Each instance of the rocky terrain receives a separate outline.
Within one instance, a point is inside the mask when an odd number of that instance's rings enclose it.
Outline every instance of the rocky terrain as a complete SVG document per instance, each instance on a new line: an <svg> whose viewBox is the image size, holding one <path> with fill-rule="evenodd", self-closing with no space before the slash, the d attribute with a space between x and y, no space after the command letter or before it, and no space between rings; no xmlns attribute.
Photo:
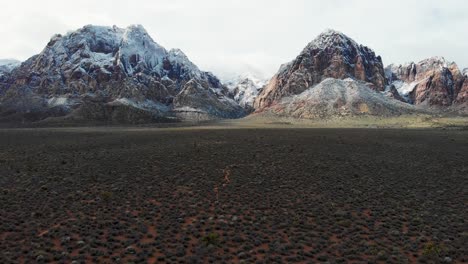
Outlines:
<svg viewBox="0 0 468 264"><path fill-rule="evenodd" d="M375 55L374 51L356 42L342 33L332 30L328 30L321 34L302 51L295 60L282 66L256 98L254 104L256 114L265 113L275 113L281 116L288 116L304 118L327 118L335 116L366 115L387 116L392 115L426 113L463 115L468 113L468 83L466 74L461 71L455 63L446 61L443 57L434 57L420 62L403 65L390 65L384 69L381 57ZM364 92L347 91L340 80L349 78L360 84L346 87L367 86ZM354 94L350 103L344 98L345 94ZM326 78L332 78L336 81L329 81L322 85ZM359 109L363 104L365 109ZM386 95L384 99L380 94Z"/></svg>
<svg viewBox="0 0 468 264"><path fill-rule="evenodd" d="M14 68L18 67L21 63L21 62L16 60L10 59L0 59L0 78L1 78L5 75L11 72Z"/></svg>
<svg viewBox="0 0 468 264"><path fill-rule="evenodd" d="M86 26L78 30L64 35L55 35L40 54L32 57L10 72L0 85L0 115L3 119L38 120L53 116L65 116L78 119L120 121L138 121L147 122L164 119L175 119L195 116L199 118L236 118L244 115L243 109L227 95L227 90L215 76L210 73L201 71L187 57L182 51L175 49L168 51L154 41L142 26L131 26L124 29L116 27Z"/></svg>
<svg viewBox="0 0 468 264"><path fill-rule="evenodd" d="M368 82L372 84L372 89L379 91L385 90L386 80L382 61L381 57L376 55L371 49L357 43L352 39L341 33L333 30L327 30L321 34L309 44L306 47L292 62L282 65L279 71L269 82L255 101L254 105L256 109L261 109L269 106L288 96L300 94L307 89L321 82L326 78L345 79L351 77L357 80Z"/></svg>
<svg viewBox="0 0 468 264"><path fill-rule="evenodd" d="M463 72L465 79L458 93L457 97L455 101L455 105L457 105L461 108L464 109L465 112L468 113L468 69L464 69Z"/></svg>
<svg viewBox="0 0 468 264"><path fill-rule="evenodd" d="M467 263L466 239L468 154L468 136L466 130L456 130L276 129L115 129L103 128L19 130L0 130L0 263L131 263L220 263L225 262L274 263Z"/></svg>
<svg viewBox="0 0 468 264"><path fill-rule="evenodd" d="M319 119L335 117L341 117L361 115L368 115L385 117L416 113L418 112L423 113L422 109L418 109L411 105L392 98L384 93L377 92L373 90L364 82L360 82L350 78L343 80L329 78L297 95L283 98L282 100L268 108L265 112L273 113L279 116L310 119Z"/></svg>
<svg viewBox="0 0 468 264"><path fill-rule="evenodd" d="M260 93L267 82L266 80L260 78L250 74L244 74L232 79L228 80L224 82L235 101L239 103L243 108L250 112L254 110L254 102L259 93Z"/></svg>
<svg viewBox="0 0 468 264"><path fill-rule="evenodd" d="M431 107L445 108L467 101L466 94L462 90L466 78L454 62L449 62L441 57L434 57L422 61L418 63L411 63L403 65L391 65L386 68L386 72L389 83L396 87L399 93L408 103Z"/></svg>

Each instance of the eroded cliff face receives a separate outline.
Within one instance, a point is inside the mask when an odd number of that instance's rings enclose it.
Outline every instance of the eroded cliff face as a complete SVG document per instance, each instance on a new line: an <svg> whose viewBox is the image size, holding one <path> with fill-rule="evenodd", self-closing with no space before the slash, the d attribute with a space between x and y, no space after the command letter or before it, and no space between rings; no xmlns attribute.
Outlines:
<svg viewBox="0 0 468 264"><path fill-rule="evenodd" d="M254 107L260 109L270 106L285 97L298 94L328 78L343 79L350 78L370 83L372 88L377 91L384 91L386 83L385 75L381 57L376 55L371 49L357 43L353 40L340 32L329 30L321 34L306 47L296 59L289 63L282 65L278 73L274 76L255 100Z"/></svg>
<svg viewBox="0 0 468 264"><path fill-rule="evenodd" d="M457 95L455 102L455 104L460 106L466 109L468 109L468 69L464 69L463 72L464 80Z"/></svg>
<svg viewBox="0 0 468 264"><path fill-rule="evenodd" d="M461 103L466 97L462 91L466 78L455 63L446 61L443 57L433 57L417 63L410 63L403 65L391 65L386 68L387 77L390 83L396 87L402 97L409 103L429 107L444 108Z"/></svg>
<svg viewBox="0 0 468 264"><path fill-rule="evenodd" d="M3 79L0 90L1 109L3 113L14 113L42 111L47 118L47 111L55 112L54 108L61 108L64 114L70 113L79 108L87 107L90 100L94 104L124 105L130 109L135 108L139 111L146 111L157 118L174 116L174 109L186 106L201 105L201 103L214 103L195 110L213 118L234 118L244 115L244 110L237 104L228 98L228 91L214 75L202 71L188 59L182 51L175 49L168 51L153 40L142 26L137 25L123 29L116 27L86 26L65 36L55 35L41 53L27 60ZM194 85L201 88L190 95L190 103L183 99L184 106L179 99L176 107L173 102L176 98L181 97L180 93ZM208 93L211 100L205 99Z"/></svg>
<svg viewBox="0 0 468 264"><path fill-rule="evenodd" d="M260 78L252 74L243 74L231 79L229 79L224 81L225 86L227 87L234 100L240 104L248 113L254 111L253 105L256 98L260 93L267 82L267 79Z"/></svg>

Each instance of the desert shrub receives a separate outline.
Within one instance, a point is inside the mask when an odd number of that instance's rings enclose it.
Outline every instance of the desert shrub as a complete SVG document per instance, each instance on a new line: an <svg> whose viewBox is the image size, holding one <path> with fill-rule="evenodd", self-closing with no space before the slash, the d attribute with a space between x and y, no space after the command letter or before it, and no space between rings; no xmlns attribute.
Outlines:
<svg viewBox="0 0 468 264"><path fill-rule="evenodd" d="M213 245L215 246L219 244L219 235L216 233L210 233L202 238L202 242L206 245L205 246Z"/></svg>
<svg viewBox="0 0 468 264"><path fill-rule="evenodd" d="M430 242L426 244L423 250L422 254L425 256L431 257L440 256L443 250L441 246L432 242Z"/></svg>
<svg viewBox="0 0 468 264"><path fill-rule="evenodd" d="M106 201L110 201L113 196L113 193L108 191L102 191L100 194L102 200Z"/></svg>

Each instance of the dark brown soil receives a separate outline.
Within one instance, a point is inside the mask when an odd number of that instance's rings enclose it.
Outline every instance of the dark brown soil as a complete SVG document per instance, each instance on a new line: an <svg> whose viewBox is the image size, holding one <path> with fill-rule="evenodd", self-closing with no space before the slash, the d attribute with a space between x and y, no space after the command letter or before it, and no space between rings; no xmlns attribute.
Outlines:
<svg viewBox="0 0 468 264"><path fill-rule="evenodd" d="M313 129L235 129L230 130L188 129L36 129L0 130L0 263L32 263L36 262L79 263L157 262L190 263L206 262L285 263L329 262L334 263L438 263L443 262L462 263L468 261L468 131L415 130Z"/></svg>

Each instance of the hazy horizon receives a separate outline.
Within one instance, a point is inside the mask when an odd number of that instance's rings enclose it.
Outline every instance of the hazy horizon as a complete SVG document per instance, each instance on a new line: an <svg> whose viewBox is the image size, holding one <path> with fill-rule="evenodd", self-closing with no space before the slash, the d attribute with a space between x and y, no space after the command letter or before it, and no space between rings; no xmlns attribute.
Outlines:
<svg viewBox="0 0 468 264"><path fill-rule="evenodd" d="M468 2L459 0L437 1L395 1L376 4L371 0L293 1L229 1L202 0L198 1L171 1L167 0L149 1L101 1L96 3L88 0L81 1L78 5L70 1L33 1L20 0L3 4L3 16L8 23L0 29L0 33L7 41L0 42L0 59L12 58L24 60L38 53L45 47L51 36L57 33L64 34L88 24L125 27L131 24L142 24L153 39L167 49L180 48L196 64L203 70L213 72L222 79L249 72L264 78L272 76L282 64L294 59L305 46L325 29L334 29L344 33L358 42L371 48L382 57L385 65L393 63L399 64L412 61L419 61L428 57L441 56L458 64L461 69L468 67L468 38L466 31L468 20L464 14L468 7Z"/></svg>

